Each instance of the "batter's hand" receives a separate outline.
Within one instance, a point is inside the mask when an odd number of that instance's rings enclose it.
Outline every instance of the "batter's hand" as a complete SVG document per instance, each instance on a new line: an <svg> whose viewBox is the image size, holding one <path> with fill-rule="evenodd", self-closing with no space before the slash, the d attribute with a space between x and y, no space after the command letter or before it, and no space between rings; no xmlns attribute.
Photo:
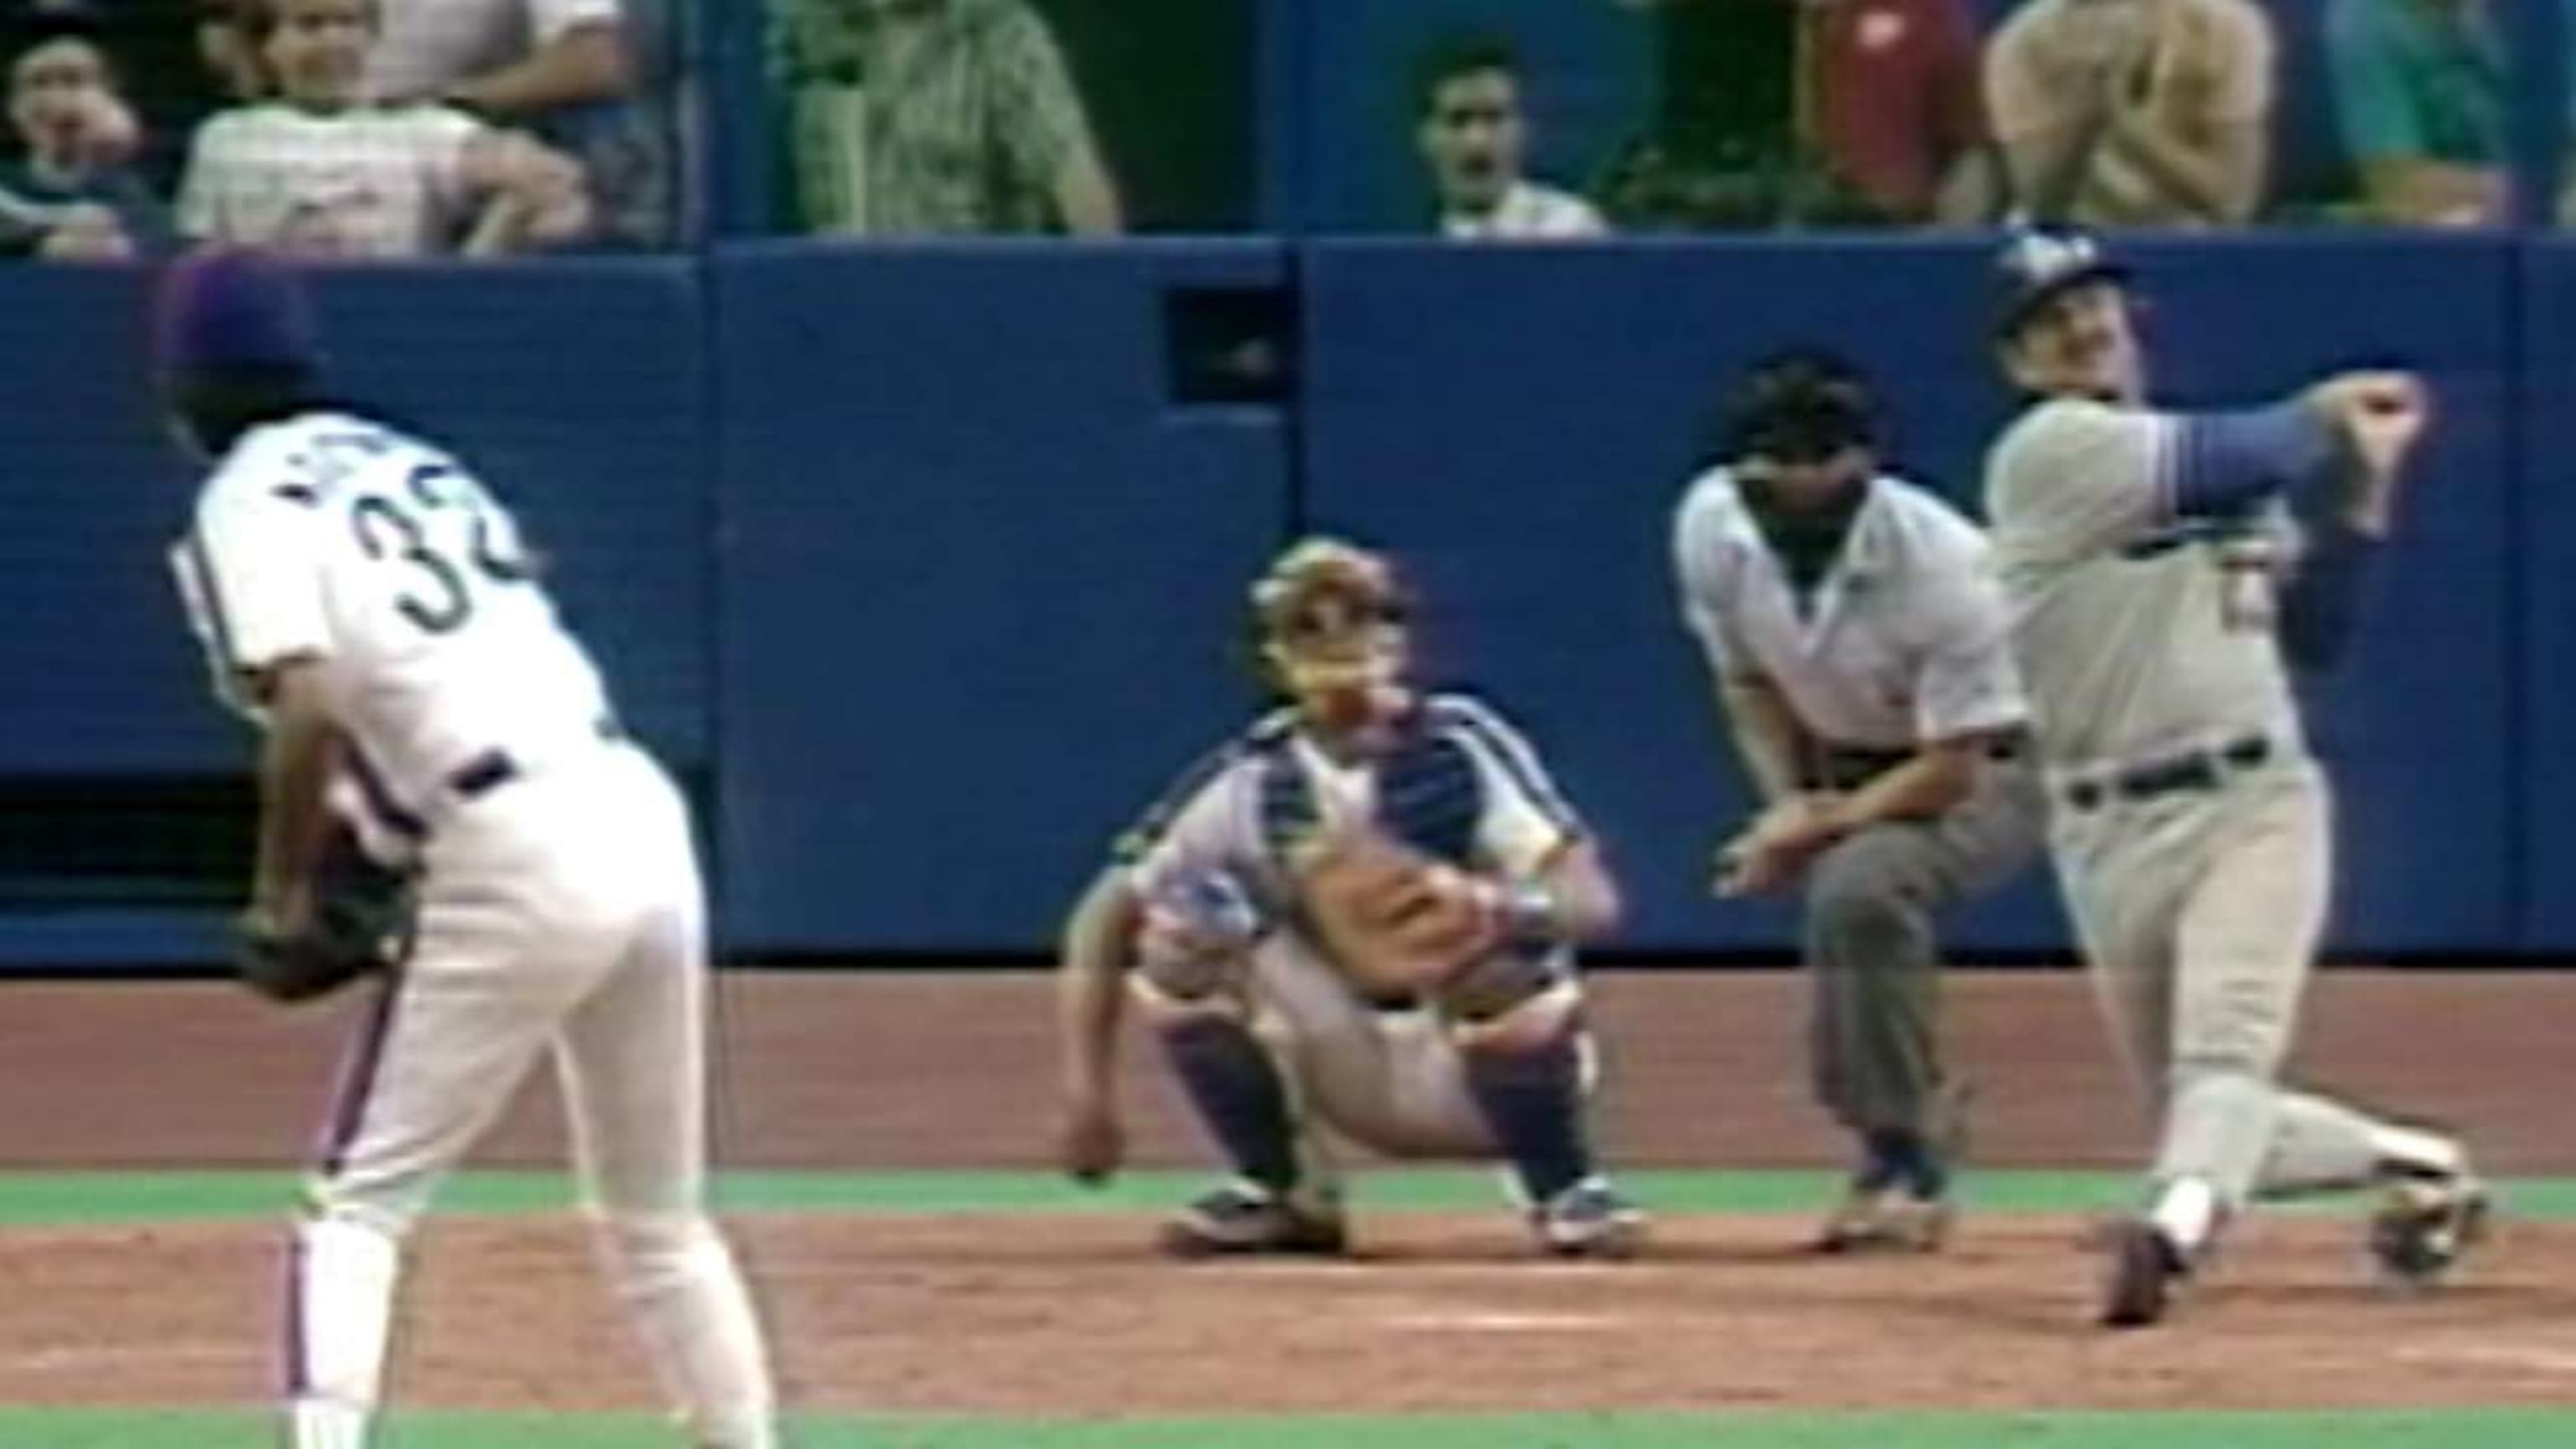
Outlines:
<svg viewBox="0 0 2576 1449"><path fill-rule="evenodd" d="M1076 1097L1068 1106L1059 1144L1060 1162L1066 1174L1081 1185L1095 1187L1110 1181L1124 1163L1124 1130L1113 1105L1104 1098Z"/></svg>

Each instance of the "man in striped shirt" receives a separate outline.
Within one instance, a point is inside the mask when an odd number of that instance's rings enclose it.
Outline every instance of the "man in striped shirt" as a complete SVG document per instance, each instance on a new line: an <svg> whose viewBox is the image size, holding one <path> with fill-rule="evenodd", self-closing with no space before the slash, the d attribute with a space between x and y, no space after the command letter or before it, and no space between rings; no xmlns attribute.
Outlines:
<svg viewBox="0 0 2576 1449"><path fill-rule="evenodd" d="M1119 197L1100 155L1063 52L1039 15L1022 0L774 0L773 69L794 100L792 149L802 223L807 231L895 235L1063 232L1110 236L1123 230Z"/></svg>

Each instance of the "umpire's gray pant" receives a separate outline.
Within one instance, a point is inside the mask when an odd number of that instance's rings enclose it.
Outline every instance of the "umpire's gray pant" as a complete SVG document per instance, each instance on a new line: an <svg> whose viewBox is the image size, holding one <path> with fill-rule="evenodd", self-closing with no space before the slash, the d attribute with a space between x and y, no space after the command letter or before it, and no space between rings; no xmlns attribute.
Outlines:
<svg viewBox="0 0 2576 1449"><path fill-rule="evenodd" d="M1983 762L1973 794L1940 818L1878 824L1840 840L1810 864L1804 950L1811 983L1811 1068L1818 1101L1855 1134L1891 1129L1933 1133L1945 1078L1938 1041L1939 954L1934 918L1953 904L1997 887L2038 853L2045 835L2046 797L2037 769L2024 757Z"/></svg>

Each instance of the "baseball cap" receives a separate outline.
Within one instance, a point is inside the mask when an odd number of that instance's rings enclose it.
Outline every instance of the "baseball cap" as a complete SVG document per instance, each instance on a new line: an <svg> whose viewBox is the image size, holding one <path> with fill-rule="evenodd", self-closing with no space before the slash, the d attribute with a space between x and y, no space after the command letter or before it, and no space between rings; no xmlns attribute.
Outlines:
<svg viewBox="0 0 2576 1449"><path fill-rule="evenodd" d="M156 363L165 375L234 370L313 371L321 362L312 313L299 284L279 261L251 248L198 249L174 263L162 277L156 299L154 341Z"/></svg>
<svg viewBox="0 0 2576 1449"><path fill-rule="evenodd" d="M2126 285L2134 275L2129 267L2106 254L2094 237L2077 229L2017 227L1996 256L1995 336L2008 339L2045 304L2067 291L2089 283L2104 282Z"/></svg>

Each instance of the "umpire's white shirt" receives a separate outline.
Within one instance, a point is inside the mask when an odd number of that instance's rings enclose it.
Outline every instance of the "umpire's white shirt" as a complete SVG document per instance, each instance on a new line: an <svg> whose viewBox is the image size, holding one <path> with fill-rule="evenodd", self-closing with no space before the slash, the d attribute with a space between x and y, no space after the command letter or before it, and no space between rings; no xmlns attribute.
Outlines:
<svg viewBox="0 0 2576 1449"><path fill-rule="evenodd" d="M1888 751L2021 724L2027 715L2024 695L2009 654L2008 616L1983 532L1934 495L1891 476L1876 477L1838 557L1808 600L1799 601L1728 470L1718 467L1693 482L1675 516L1673 539L1684 616L1718 674L1771 680L1809 733L1830 744Z"/></svg>

